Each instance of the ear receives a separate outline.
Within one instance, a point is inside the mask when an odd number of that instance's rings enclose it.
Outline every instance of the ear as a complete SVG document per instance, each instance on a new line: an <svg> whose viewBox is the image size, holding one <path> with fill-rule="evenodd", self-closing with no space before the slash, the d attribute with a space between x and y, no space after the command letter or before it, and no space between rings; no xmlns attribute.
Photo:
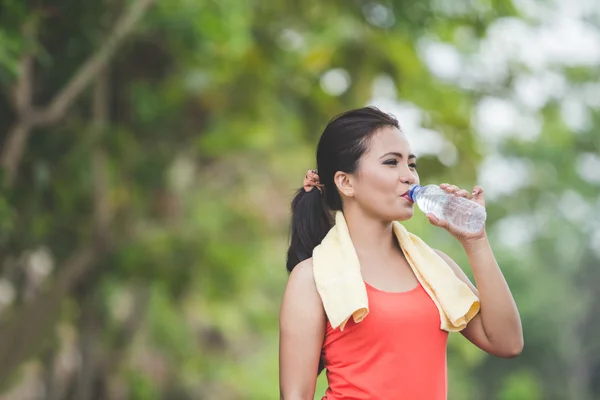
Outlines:
<svg viewBox="0 0 600 400"><path fill-rule="evenodd" d="M347 173L341 171L337 171L334 176L334 182L341 195L348 197L353 197L354 195L353 180L353 176Z"/></svg>

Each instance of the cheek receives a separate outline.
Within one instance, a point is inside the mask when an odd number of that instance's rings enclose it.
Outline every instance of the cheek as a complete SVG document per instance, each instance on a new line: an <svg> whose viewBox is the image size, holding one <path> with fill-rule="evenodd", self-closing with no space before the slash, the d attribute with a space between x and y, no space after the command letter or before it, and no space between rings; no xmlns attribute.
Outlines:
<svg viewBox="0 0 600 400"><path fill-rule="evenodd" d="M387 192L394 191L398 184L397 175L390 170L372 168L370 169L364 169L362 176L362 189L371 192Z"/></svg>

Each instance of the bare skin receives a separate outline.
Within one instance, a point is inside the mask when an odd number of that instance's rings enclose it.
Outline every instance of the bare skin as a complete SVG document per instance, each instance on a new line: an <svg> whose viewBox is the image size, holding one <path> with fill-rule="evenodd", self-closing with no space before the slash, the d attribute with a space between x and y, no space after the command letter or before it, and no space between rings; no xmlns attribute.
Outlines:
<svg viewBox="0 0 600 400"><path fill-rule="evenodd" d="M326 317L323 306L314 282L312 267L312 259L308 259L297 265L290 274L283 299L280 316L279 370L280 376L280 393L281 399L290 400L297 400L314 399L319 359L325 335Z"/></svg>
<svg viewBox="0 0 600 400"><path fill-rule="evenodd" d="M387 127L374 134L369 149L360 160L356 174L336 173L335 182L343 200L345 219L359 259L364 280L372 286L385 291L400 292L414 288L418 283L392 232L391 221L405 221L413 216L414 208L412 203L402 196L412 183L418 183L419 179L415 166L416 159L404 134L395 128ZM459 266L449 257L440 251L436 251L481 300L481 311L461 333L480 349L499 357L514 357L523 350L523 337L520 319L516 305L491 249L485 231L469 234L456 230L429 214L430 223L449 231L465 249L478 289L472 284ZM289 400L313 400L317 375L318 363L325 334L326 316L314 282L311 258L297 265L289 276L280 312L280 399ZM451 185L440 185L445 191L474 200L485 207L483 190L476 186L471 193Z"/></svg>

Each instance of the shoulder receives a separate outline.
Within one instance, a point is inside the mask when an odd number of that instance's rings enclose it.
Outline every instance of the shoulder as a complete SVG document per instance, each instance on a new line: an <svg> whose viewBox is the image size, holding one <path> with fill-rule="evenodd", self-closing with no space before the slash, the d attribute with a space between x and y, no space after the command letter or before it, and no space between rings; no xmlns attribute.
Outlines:
<svg viewBox="0 0 600 400"><path fill-rule="evenodd" d="M290 274L290 279L298 279L303 281L310 280L314 283L313 268L313 261L312 257L301 262L295 266Z"/></svg>
<svg viewBox="0 0 600 400"><path fill-rule="evenodd" d="M449 266L453 271L456 276L461 280L476 294L479 294L476 288L469 279L468 277L458 264L449 256L440 250L436 249L433 249Z"/></svg>
<svg viewBox="0 0 600 400"><path fill-rule="evenodd" d="M316 318L318 320L322 319L324 315L324 310L321 299L316 287L313 272L313 266L312 259L308 259L298 264L291 272L288 279L283 298L281 313L283 319L287 316L293 316L294 320L307 322Z"/></svg>
<svg viewBox="0 0 600 400"><path fill-rule="evenodd" d="M457 268L459 268L455 261L449 256L442 251L438 249L432 248L433 251L445 261L448 265L454 269Z"/></svg>
<svg viewBox="0 0 600 400"><path fill-rule="evenodd" d="M286 295L290 295L294 297L299 296L306 299L306 297L317 299L320 301L319 295L316 286L313 270L313 265L312 258L310 258L301 262L295 266L289 276L286 288Z"/></svg>
<svg viewBox="0 0 600 400"><path fill-rule="evenodd" d="M461 277L463 271L453 259L442 251L437 249L433 249L433 251L445 261L451 268L457 276Z"/></svg>

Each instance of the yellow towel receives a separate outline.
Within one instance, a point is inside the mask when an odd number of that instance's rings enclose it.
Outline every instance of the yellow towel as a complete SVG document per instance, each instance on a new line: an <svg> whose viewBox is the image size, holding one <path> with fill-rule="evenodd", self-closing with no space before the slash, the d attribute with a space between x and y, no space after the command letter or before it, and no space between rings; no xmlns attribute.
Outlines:
<svg viewBox="0 0 600 400"><path fill-rule="evenodd" d="M335 225L328 233L320 245L313 250L313 269L316 286L322 300L326 314L333 328L340 327L341 331L351 316L357 324L369 314L368 301L365 284L362 277L358 258L351 240L343 213L338 211L335 216ZM416 277L437 306L441 319L441 329L450 332L456 332L465 328L467 324L479 311L480 305L479 300L466 284L459 279L443 259L424 242L414 234L410 233L398 222L393 222L393 229L400 245Z"/></svg>

